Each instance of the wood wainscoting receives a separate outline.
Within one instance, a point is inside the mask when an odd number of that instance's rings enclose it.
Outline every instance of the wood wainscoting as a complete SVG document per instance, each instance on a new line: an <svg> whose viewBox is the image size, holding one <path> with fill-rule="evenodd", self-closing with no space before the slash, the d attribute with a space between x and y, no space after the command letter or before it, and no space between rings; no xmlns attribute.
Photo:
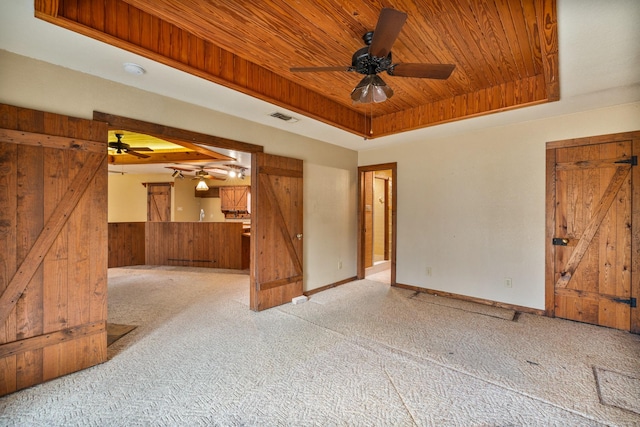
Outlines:
<svg viewBox="0 0 640 427"><path fill-rule="evenodd" d="M218 222L147 222L146 227L146 264L155 265L202 267L236 269L241 269L242 242L243 224L239 222L226 223Z"/></svg>
<svg viewBox="0 0 640 427"><path fill-rule="evenodd" d="M145 235L146 231L145 222L126 222L122 223L108 223L108 268L138 265L144 265L146 261L145 252Z"/></svg>
<svg viewBox="0 0 640 427"><path fill-rule="evenodd" d="M137 222L132 223L109 223L109 267L118 267L134 265L156 265L242 269L242 244L243 224L239 222L224 223L220 222Z"/></svg>

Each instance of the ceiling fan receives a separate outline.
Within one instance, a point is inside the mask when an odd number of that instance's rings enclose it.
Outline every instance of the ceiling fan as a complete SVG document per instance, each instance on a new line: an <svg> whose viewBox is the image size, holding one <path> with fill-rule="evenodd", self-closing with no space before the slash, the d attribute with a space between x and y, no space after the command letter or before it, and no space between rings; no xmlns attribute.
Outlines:
<svg viewBox="0 0 640 427"><path fill-rule="evenodd" d="M184 178L184 175L180 173L176 174L175 175L175 171L182 172L194 172L194 176L191 180L202 180L206 179L219 180L223 181L227 179L228 171L224 169L218 168L210 168L203 166L195 166L200 169L185 168L178 166L164 166L166 168L174 170L174 177L180 177Z"/></svg>
<svg viewBox="0 0 640 427"><path fill-rule="evenodd" d="M290 69L291 72L310 72L339 71L356 72L365 76L351 92L351 98L355 104L377 103L385 101L393 95L393 90L377 75L383 71L392 76L437 79L447 79L455 68L455 64L403 63L393 63L391 49L401 30L407 18L406 13L389 8L382 8L375 30L365 33L362 38L367 46L358 50L352 55L352 66L337 66L295 67Z"/></svg>
<svg viewBox="0 0 640 427"><path fill-rule="evenodd" d="M115 135L118 141L109 142L108 145L109 149L116 150L116 154L120 154L124 153L136 156L140 158L148 158L151 156L144 154L138 152L141 151L154 151L148 147L130 147L130 145L121 141L123 134L116 133Z"/></svg>

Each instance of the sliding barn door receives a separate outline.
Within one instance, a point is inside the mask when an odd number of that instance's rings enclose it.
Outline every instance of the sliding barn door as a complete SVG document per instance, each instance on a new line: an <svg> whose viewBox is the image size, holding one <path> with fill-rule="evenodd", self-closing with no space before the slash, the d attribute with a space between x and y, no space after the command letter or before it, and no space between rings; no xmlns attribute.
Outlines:
<svg viewBox="0 0 640 427"><path fill-rule="evenodd" d="M303 295L303 164L301 160L255 152L252 157L252 179L251 202L252 207L251 256L251 274L250 305L252 310L258 311L286 303L291 302L292 298Z"/></svg>
<svg viewBox="0 0 640 427"><path fill-rule="evenodd" d="M632 330L632 316L637 317L637 288L634 293L634 277L637 273L633 231L637 219L634 214L634 177L637 173L637 147L630 135L625 136L613 135L608 138L604 137L558 142L548 153L548 169L552 169L553 182L549 182L552 197L555 201L547 210L554 223L547 229L553 234L548 236L548 279L553 282L555 316L568 319L626 330Z"/></svg>
<svg viewBox="0 0 640 427"><path fill-rule="evenodd" d="M106 124L9 106L0 104L0 396L106 361L107 216Z"/></svg>

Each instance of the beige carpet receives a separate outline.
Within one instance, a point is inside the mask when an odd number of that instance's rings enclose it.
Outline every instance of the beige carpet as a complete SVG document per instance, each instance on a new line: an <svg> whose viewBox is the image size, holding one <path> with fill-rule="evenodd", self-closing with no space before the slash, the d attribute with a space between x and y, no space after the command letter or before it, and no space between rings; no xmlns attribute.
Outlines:
<svg viewBox="0 0 640 427"><path fill-rule="evenodd" d="M640 425L638 386L640 367L640 337L619 331L561 320L522 314L514 318L513 313L411 292L370 280L358 281L313 295L308 302L255 313L248 309L248 276L229 271L214 273L201 268L141 268L109 270L109 322L139 326L108 348L110 360L105 364L0 398L0 425L87 426L181 426L185 425L256 426L624 426Z"/></svg>

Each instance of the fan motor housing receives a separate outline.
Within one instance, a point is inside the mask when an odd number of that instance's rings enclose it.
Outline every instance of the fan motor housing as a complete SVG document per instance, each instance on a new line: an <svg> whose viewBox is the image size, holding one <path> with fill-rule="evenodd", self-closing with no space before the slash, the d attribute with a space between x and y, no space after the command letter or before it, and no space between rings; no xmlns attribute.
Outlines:
<svg viewBox="0 0 640 427"><path fill-rule="evenodd" d="M377 74L388 69L392 63L392 56L391 52L385 57L381 58L369 55L369 46L360 49L353 54L352 59L352 66L356 72L365 75Z"/></svg>

